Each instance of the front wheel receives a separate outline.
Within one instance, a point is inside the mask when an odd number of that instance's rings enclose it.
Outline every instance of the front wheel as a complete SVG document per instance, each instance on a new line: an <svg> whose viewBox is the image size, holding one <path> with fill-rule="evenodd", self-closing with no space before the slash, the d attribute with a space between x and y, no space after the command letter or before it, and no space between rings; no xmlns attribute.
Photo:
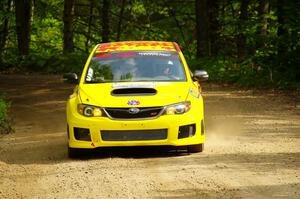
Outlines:
<svg viewBox="0 0 300 199"><path fill-rule="evenodd" d="M72 148L68 147L68 157L73 159L78 158L82 156L82 151L81 150L76 148Z"/></svg>
<svg viewBox="0 0 300 199"><path fill-rule="evenodd" d="M195 145L189 145L187 148L189 153L195 153L202 152L204 149L204 144L199 144Z"/></svg>

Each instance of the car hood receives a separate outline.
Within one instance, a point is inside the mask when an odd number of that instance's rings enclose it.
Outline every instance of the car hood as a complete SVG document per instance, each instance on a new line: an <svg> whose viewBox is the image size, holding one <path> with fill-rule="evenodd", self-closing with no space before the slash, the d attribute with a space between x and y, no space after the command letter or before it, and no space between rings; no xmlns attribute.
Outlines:
<svg viewBox="0 0 300 199"><path fill-rule="evenodd" d="M188 82L157 82L153 83L145 82L141 82L137 83L107 83L87 84L83 84L79 86L78 92L81 102L85 104L89 104L97 106L106 107L144 107L163 106L180 102L185 101L188 95L189 91L189 86ZM133 93L130 91L134 90L135 92L140 89L148 91L149 89L151 93ZM121 89L123 93L119 94L115 91L120 91ZM123 89L128 89L126 90L122 90ZM129 93L125 92L129 91Z"/></svg>

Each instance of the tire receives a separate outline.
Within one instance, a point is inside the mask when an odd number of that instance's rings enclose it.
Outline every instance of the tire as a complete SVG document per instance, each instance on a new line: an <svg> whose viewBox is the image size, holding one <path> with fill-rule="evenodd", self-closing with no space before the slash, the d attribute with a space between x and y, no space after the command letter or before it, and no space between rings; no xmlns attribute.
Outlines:
<svg viewBox="0 0 300 199"><path fill-rule="evenodd" d="M76 148L72 148L68 147L68 157L72 159L74 159L78 158L82 156L82 154L81 150Z"/></svg>
<svg viewBox="0 0 300 199"><path fill-rule="evenodd" d="M187 148L189 153L194 153L203 152L204 148L204 144L199 144L195 145L189 145Z"/></svg>

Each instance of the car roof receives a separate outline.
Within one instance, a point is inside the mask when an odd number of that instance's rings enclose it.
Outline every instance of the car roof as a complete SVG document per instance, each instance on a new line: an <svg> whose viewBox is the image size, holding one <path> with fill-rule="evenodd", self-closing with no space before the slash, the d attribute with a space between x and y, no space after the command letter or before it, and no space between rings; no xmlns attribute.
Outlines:
<svg viewBox="0 0 300 199"><path fill-rule="evenodd" d="M102 43L98 45L96 49L96 53L101 53L119 51L129 51L142 50L146 50L151 51L149 50L164 51L177 51L176 48L177 44L172 42L156 41L124 41L122 42L118 42Z"/></svg>

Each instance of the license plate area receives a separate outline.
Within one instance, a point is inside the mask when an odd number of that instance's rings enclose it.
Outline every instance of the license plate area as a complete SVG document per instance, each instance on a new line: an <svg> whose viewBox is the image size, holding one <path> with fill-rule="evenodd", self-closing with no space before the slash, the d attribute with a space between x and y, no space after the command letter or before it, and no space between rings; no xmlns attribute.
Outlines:
<svg viewBox="0 0 300 199"><path fill-rule="evenodd" d="M100 132L102 140L105 141L135 141L154 140L162 140L167 139L167 129L157 129L153 130L103 130Z"/></svg>

